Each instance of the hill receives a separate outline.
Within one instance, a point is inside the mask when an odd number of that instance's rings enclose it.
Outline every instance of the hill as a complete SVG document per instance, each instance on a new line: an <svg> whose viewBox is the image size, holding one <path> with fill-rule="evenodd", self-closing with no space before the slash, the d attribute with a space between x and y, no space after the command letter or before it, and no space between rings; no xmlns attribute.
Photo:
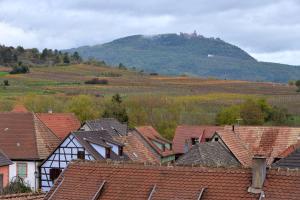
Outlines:
<svg viewBox="0 0 300 200"><path fill-rule="evenodd" d="M85 59L93 58L99 60L103 60L111 65L117 65L121 63L126 66L132 67L149 72L172 75L180 75L184 74L203 77L215 77L221 79L260 81L283 82L290 80L299 79L300 75L300 67L275 63L259 62L252 57L246 52L241 49L218 38L207 38L196 33L190 34L182 33L180 34L163 34L151 36L135 35L118 39L108 43L92 46L86 46L65 50L66 52L73 53L76 51Z"/></svg>

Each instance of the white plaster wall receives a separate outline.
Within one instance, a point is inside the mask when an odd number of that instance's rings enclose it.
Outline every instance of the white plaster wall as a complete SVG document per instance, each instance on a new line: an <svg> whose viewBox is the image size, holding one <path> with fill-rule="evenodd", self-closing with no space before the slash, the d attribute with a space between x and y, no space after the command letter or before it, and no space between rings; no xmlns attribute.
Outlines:
<svg viewBox="0 0 300 200"><path fill-rule="evenodd" d="M25 182L29 184L33 191L36 191L39 187L38 183L39 183L38 179L35 178L35 174L33 174L37 171L38 173L38 167L37 169L38 163L39 162L31 161L13 161L13 164L9 166L9 179L10 181L14 179L15 178L17 174L16 163L18 162L23 163L27 163L27 176L24 180Z"/></svg>
<svg viewBox="0 0 300 200"><path fill-rule="evenodd" d="M106 143L112 147L112 151L116 154L118 155L119 153L119 147L117 145L110 143Z"/></svg>
<svg viewBox="0 0 300 200"><path fill-rule="evenodd" d="M103 157L106 158L106 152L105 148L99 145L98 145L91 143L90 143L93 148Z"/></svg>

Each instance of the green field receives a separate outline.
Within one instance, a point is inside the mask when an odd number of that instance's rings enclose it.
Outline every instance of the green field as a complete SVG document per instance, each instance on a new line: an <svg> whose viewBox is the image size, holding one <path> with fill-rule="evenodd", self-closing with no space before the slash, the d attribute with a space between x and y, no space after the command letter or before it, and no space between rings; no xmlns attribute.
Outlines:
<svg viewBox="0 0 300 200"><path fill-rule="evenodd" d="M265 98L271 104L286 108L292 115L300 115L300 94L296 92L296 87L285 84L281 84L254 82L207 79L194 78L181 76L152 76L133 71L125 70L120 70L116 68L92 66L93 65L78 64L80 65L48 67L32 67L29 74L24 74L12 75L2 72L0 76L0 110L10 110L16 102L23 102L30 110L38 112L45 112L50 108L57 112L61 112L70 111L69 106L76 96L81 95L89 95L94 112L93 118L99 117L103 111L105 104L109 102L112 95L119 93L121 94L129 114L131 126L149 124L153 125L163 132L168 132L168 136L177 124L215 124L216 113L223 107L240 103L249 98ZM102 85L88 85L83 82L95 78L108 80L108 84ZM9 80L9 86L2 85L4 80ZM111 77L111 75L119 74L116 76Z"/></svg>

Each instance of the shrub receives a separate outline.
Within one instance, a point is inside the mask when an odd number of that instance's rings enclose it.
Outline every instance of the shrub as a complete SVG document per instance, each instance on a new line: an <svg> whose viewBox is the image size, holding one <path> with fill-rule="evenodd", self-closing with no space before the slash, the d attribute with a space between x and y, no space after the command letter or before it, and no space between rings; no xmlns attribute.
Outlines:
<svg viewBox="0 0 300 200"><path fill-rule="evenodd" d="M106 84L104 85L108 84L108 80L104 79L93 78L93 79L86 81L85 80L85 84Z"/></svg>
<svg viewBox="0 0 300 200"><path fill-rule="evenodd" d="M10 194L23 193L27 193L32 192L32 191L29 185L25 183L23 179L19 177L16 177L15 180L11 181L8 186L7 186L2 190L1 194Z"/></svg>
<svg viewBox="0 0 300 200"><path fill-rule="evenodd" d="M11 74L22 74L29 73L29 71L30 71L28 66L17 66L13 67L12 71L8 72Z"/></svg>
<svg viewBox="0 0 300 200"><path fill-rule="evenodd" d="M4 86L9 86L9 81L8 80L4 80L4 82L3 80Z"/></svg>

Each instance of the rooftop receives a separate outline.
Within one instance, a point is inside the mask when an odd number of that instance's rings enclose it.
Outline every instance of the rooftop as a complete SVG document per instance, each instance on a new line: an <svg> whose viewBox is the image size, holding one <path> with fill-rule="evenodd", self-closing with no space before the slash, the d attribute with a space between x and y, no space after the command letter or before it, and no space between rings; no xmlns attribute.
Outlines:
<svg viewBox="0 0 300 200"><path fill-rule="evenodd" d="M81 124L77 117L72 113L37 113L36 116L53 132L56 136L62 140L63 139L67 136L70 132L78 130L81 126Z"/></svg>
<svg viewBox="0 0 300 200"><path fill-rule="evenodd" d="M143 165L132 163L124 163L93 161L72 161L60 176L54 186L46 196L45 199L72 199L76 200L85 199L108 199L112 200L117 199L157 199L161 200L178 199L197 199L206 200L229 199L233 200L238 199L257 200L260 195L247 192L247 190L251 183L251 169L225 168L184 167L174 166ZM269 170L267 176L263 190L267 199L277 200L282 199L297 199L300 195L300 172L295 172L285 171Z"/></svg>
<svg viewBox="0 0 300 200"><path fill-rule="evenodd" d="M221 130L225 127L215 126L207 126L185 125L179 125L181 126L177 126L173 140L173 146L175 153L185 153L184 148L186 140L190 140L192 138L199 138L199 142L205 142L205 138L210 139L214 133L218 130ZM191 145L188 146L191 147Z"/></svg>

